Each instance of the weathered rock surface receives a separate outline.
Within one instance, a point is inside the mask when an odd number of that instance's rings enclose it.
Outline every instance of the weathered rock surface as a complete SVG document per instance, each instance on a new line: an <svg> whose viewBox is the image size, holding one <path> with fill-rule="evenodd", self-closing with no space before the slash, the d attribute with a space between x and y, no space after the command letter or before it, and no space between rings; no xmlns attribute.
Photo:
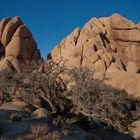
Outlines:
<svg viewBox="0 0 140 140"><path fill-rule="evenodd" d="M58 45L51 51L51 56L54 62L58 62L63 61L65 66L70 69L80 67L85 67L91 70L96 70L96 78L102 79L106 74L108 78L105 82L115 87L125 89L129 94L140 97L140 87L139 89L140 78L139 74L140 68L140 55L139 57L140 49L140 26L125 18L118 14L113 14L112 16L103 18L93 18L87 23L84 26L81 30L77 28L69 35Z"/></svg>
<svg viewBox="0 0 140 140"><path fill-rule="evenodd" d="M8 102L4 104L0 107L0 109L10 110L14 110L19 111L26 109L24 108L29 108L30 107L28 103L21 101L17 101L13 102Z"/></svg>
<svg viewBox="0 0 140 140"><path fill-rule="evenodd" d="M32 113L32 117L35 118L44 118L48 117L49 113L45 108L40 108L36 110Z"/></svg>
<svg viewBox="0 0 140 140"><path fill-rule="evenodd" d="M14 69L15 67L15 70L20 71L20 67L23 62L24 63L29 62L27 61L37 60L41 59L40 51L37 48L37 46L32 34L29 30L24 24L20 18L16 16L17 17L11 18L5 18L1 20L0 25L0 58L1 58L5 60L0 61L0 71L1 71L7 68L9 62ZM11 57L13 58L7 61L7 57ZM20 62L21 64L19 64ZM6 61L5 59L6 58Z"/></svg>

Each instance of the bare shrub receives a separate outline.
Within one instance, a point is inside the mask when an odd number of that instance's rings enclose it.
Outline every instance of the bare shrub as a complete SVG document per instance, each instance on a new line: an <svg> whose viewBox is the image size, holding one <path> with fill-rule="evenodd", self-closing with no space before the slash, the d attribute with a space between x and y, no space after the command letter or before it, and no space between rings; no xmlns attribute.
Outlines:
<svg viewBox="0 0 140 140"><path fill-rule="evenodd" d="M35 138L42 137L48 134L48 125L44 124L36 124L38 125L35 124L31 126L31 132L34 136Z"/></svg>
<svg viewBox="0 0 140 140"><path fill-rule="evenodd" d="M138 111L136 106L140 103L139 102L138 100L131 97L129 97L125 91L113 88L110 86L105 85L102 81L96 80L93 79L93 75L94 73L88 70L80 69L76 69L71 71L71 74L74 78L76 84L77 85L72 87L70 91L68 91L67 95L72 101L73 105L73 109L76 114L81 114L85 116L94 123L102 125L102 126L112 128L118 131L123 132L127 131L128 127L134 120L140 119L140 112Z"/></svg>
<svg viewBox="0 0 140 140"><path fill-rule="evenodd" d="M33 136L35 139L39 139L44 140L42 139L46 140L44 139L49 140L59 140L57 139L61 136L60 135L57 131L49 132L49 129L47 124L35 124L31 126L31 132Z"/></svg>
<svg viewBox="0 0 140 140"><path fill-rule="evenodd" d="M59 76L65 69L56 64L51 61L43 64L37 74L37 84L35 89L36 95L41 96L39 97L44 97L49 104L52 112L58 115L62 115L63 120L60 120L60 122L66 122L65 119L70 111L77 115L81 114L86 117L92 122L97 124L108 128L112 128L120 132L125 132L128 130L128 126L134 121L140 119L140 113L138 110L139 102L138 100L128 96L125 91L113 88L110 86L105 85L102 81L96 80L93 77L94 73L86 69L80 68L82 69L74 69L69 71L69 75L73 78L71 78L73 83L74 80L75 84L69 91L66 84Z"/></svg>
<svg viewBox="0 0 140 140"><path fill-rule="evenodd" d="M49 107L51 113L56 116L61 116L60 122L66 123L67 121L71 116L69 116L70 113L74 114L76 117L80 115L87 118L91 123L95 123L104 127L112 128L118 131L123 132L127 131L128 126L134 121L140 119L140 110L139 112L140 105L139 100L128 96L126 92L122 90L115 89L109 86L105 85L102 81L96 80L93 77L94 73L88 70L84 69L74 69L69 71L69 75L73 78L70 79L76 83L69 91L65 82L60 78L60 74L64 72L65 68L60 66L59 64L55 64L52 60L50 60L39 66L30 66L21 73L10 73L10 78L5 78L5 76L0 73L2 79L0 82L1 89L4 94L0 95L0 98L3 104L5 98L7 101L12 99L16 94L11 92L11 88L15 86L16 88L24 90L21 95L22 100L27 102L33 105L36 104L33 102L40 102L40 98L46 101L45 102ZM39 132L37 136L42 135L46 135L47 131L42 132L42 128L39 128ZM56 124L59 124L58 120Z"/></svg>
<svg viewBox="0 0 140 140"><path fill-rule="evenodd" d="M68 100L62 96L62 93L66 91L67 90L66 85L62 79L60 78L59 74L63 72L64 71L63 67L58 67L60 66L51 61L50 61L42 65L42 66L39 71L36 75L37 75L37 81L38 83L35 88L35 94L44 99L49 103L51 110L53 114L59 113L65 110L67 105L69 106L70 105L69 102L67 103Z"/></svg>
<svg viewBox="0 0 140 140"><path fill-rule="evenodd" d="M0 88L1 86L0 93L0 101L2 105L3 103L11 101L15 95L15 91L19 88L26 88L26 90L30 90L31 92L32 93L34 86L33 86L35 82L34 83L35 79L34 76L32 75L34 75L32 71L36 69L40 66L40 64L36 64L32 62L21 72L20 72L5 70L0 72ZM29 79L29 83L25 83L24 80L28 78ZM33 80L34 77L34 82ZM16 90L13 90L14 89Z"/></svg>
<svg viewBox="0 0 140 140"><path fill-rule="evenodd" d="M52 131L54 132L49 132L47 136L46 136L44 140L46 139L47 140L47 139L50 140L59 140L59 139L61 135L58 131Z"/></svg>

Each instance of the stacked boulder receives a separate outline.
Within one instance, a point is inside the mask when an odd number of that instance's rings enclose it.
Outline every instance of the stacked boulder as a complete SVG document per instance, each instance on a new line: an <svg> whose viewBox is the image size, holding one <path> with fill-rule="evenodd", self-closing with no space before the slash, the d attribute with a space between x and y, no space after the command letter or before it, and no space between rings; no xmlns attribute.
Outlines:
<svg viewBox="0 0 140 140"><path fill-rule="evenodd" d="M26 26L19 17L15 16L17 17L11 18L5 18L1 20L0 25L0 59L1 57L0 66L0 71L1 71L8 67L12 67L18 71L22 70L21 69L21 64L25 64L28 63L33 60L39 60L41 57L40 52L37 48L37 46L32 34Z"/></svg>
<svg viewBox="0 0 140 140"><path fill-rule="evenodd" d="M112 16L103 18L93 18L87 23L84 26L81 30L78 27L58 45L53 49L51 53L51 57L54 62L62 62L66 67L70 69L75 68L84 67L95 71L95 77L99 79L103 79L105 83L112 85L114 87L124 89L130 94L136 96L140 96L140 74L139 76L140 68L140 55L139 57L140 49L140 24L135 24L131 21L125 18L118 14L113 14Z"/></svg>

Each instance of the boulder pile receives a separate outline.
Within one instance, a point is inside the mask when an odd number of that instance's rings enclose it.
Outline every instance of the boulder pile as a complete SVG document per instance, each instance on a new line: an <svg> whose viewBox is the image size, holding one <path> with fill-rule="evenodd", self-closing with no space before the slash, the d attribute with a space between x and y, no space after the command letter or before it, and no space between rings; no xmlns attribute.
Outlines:
<svg viewBox="0 0 140 140"><path fill-rule="evenodd" d="M21 69L21 64L26 64L33 60L39 60L41 57L39 49L37 49L37 46L32 34L26 26L19 17L15 16L17 17L11 18L5 18L1 20L0 25L0 60L1 58L0 65L0 71L1 71L7 68L10 69L15 69L18 71L22 70Z"/></svg>
<svg viewBox="0 0 140 140"><path fill-rule="evenodd" d="M139 89L140 81L140 74L139 76L140 68L140 55L139 57L140 49L140 25L134 23L118 14L113 14L112 16L103 18L93 18L88 22L84 25L83 29L77 28L69 35L61 41L61 43L54 48L51 53L51 57L54 62L61 62L69 69L82 67L90 69L95 71L95 77L102 80L103 79L105 83L109 84L116 88L124 89L131 95L140 96L140 87Z"/></svg>

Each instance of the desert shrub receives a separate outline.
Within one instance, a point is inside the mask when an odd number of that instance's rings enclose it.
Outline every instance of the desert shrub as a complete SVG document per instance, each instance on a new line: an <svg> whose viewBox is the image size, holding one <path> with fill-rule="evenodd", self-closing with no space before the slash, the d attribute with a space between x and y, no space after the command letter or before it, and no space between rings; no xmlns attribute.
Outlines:
<svg viewBox="0 0 140 140"><path fill-rule="evenodd" d="M51 140L60 140L58 139L62 136L61 135L58 131L51 131L53 132L49 132L47 136L46 136L44 140L46 139Z"/></svg>
<svg viewBox="0 0 140 140"><path fill-rule="evenodd" d="M51 61L43 64L38 71L36 75L37 79L37 83L35 87L35 93L40 97L44 97L49 104L52 112L54 114L62 116L60 121L66 123L65 118L70 118L69 113L71 112L77 116L82 115L88 119L92 123L116 130L120 132L125 132L128 130L128 126L134 121L140 118L140 113L137 109L140 107L138 99L134 99L133 97L129 97L125 91L113 88L104 84L103 85L103 81L95 80L93 72L86 69L77 69L69 70L69 74L71 77L71 82L76 83L68 90L66 83L61 79L59 75L65 71L64 67L61 67Z"/></svg>
<svg viewBox="0 0 140 140"><path fill-rule="evenodd" d="M69 70L69 75L71 78L71 82L76 83L69 89L67 89L67 84L60 76L66 69L58 64L56 64L51 60L50 60L38 66L31 65L21 73L16 73L9 74L13 77L9 80L4 80L5 76L1 72L0 75L2 80L0 82L1 90L4 91L4 96L0 97L3 104L3 99L11 100L15 94L11 93L10 89L15 86L17 88L21 88L23 91L21 96L22 100L27 102L33 105L35 101L40 101L40 99L46 100L44 101L49 107L50 112L55 116L61 116L59 120L63 123L56 121L59 126L64 126L64 122L65 123L69 122L66 120L71 119L70 113L72 116L76 116L78 119L78 116L85 118L90 121L91 124L95 124L103 126L103 127L112 128L120 132L125 132L130 124L134 121L140 119L140 114L139 107L140 109L140 104L139 100L128 96L126 92L122 90L115 89L110 86L105 85L102 81L96 80L93 78L94 73L86 69L77 69ZM44 135L44 131L38 134L39 135Z"/></svg>
<svg viewBox="0 0 140 140"><path fill-rule="evenodd" d="M48 126L45 124L41 124L35 125L35 124L31 126L31 132L34 136L35 138L42 137L48 134Z"/></svg>
<svg viewBox="0 0 140 140"><path fill-rule="evenodd" d="M82 115L87 117L91 122L101 125L105 127L112 128L118 131L123 132L127 131L128 130L128 126L135 120L140 119L140 113L138 110L138 105L140 108L139 102L138 100L128 96L126 92L123 90L116 89L106 85L101 81L97 80L96 81L93 77L94 73L86 69L76 69L71 71L71 74L74 78L76 85L71 88L72 89L68 91L67 96L69 98L70 98L73 104L73 109L76 114L82 114Z"/></svg>
<svg viewBox="0 0 140 140"><path fill-rule="evenodd" d="M35 124L31 126L31 132L34 138L37 139L42 139L46 140L44 139L49 140L58 140L58 139L60 136L60 134L56 131L49 132L48 125L46 124Z"/></svg>
<svg viewBox="0 0 140 140"><path fill-rule="evenodd" d="M16 90L19 88L26 88L28 90L33 91L34 86L31 85L33 85L33 81L35 83L32 79L33 79L34 77L32 71L36 69L37 69L37 67L41 64L38 64L38 65L32 62L32 63L28 64L30 65L26 67L28 68L23 69L23 71L22 72L10 71L8 69L0 72L0 88L1 86L0 92L0 96L1 104L3 104L3 103L11 101L15 95ZM28 78L29 79L29 83L31 82L31 84L29 84L25 82L23 81ZM31 79L29 78L33 78Z"/></svg>
<svg viewBox="0 0 140 140"><path fill-rule="evenodd" d="M62 96L62 93L66 91L67 90L66 85L62 79L61 79L59 75L64 71L63 67L59 67L58 65L51 61L45 63L40 69L37 74L37 84L35 88L36 95L37 95L42 98L42 97L49 103L52 113L54 114L62 112L67 108L68 108L67 106L71 105L67 99Z"/></svg>

